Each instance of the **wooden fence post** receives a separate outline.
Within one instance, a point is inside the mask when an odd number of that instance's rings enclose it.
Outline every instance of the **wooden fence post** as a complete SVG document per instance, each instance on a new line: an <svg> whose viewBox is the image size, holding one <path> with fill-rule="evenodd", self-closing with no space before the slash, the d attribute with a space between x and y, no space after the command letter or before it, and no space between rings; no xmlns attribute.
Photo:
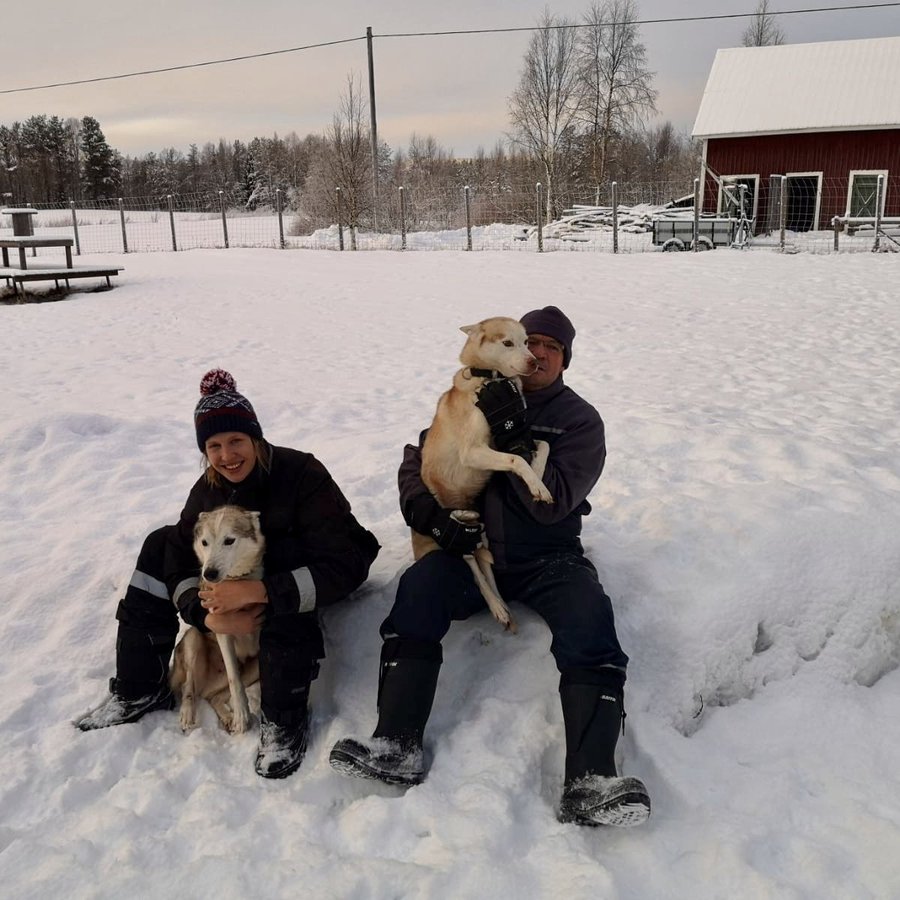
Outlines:
<svg viewBox="0 0 900 900"><path fill-rule="evenodd" d="M344 240L342 218L342 199L341 188L337 186L336 190L337 204L338 233L339 241L339 250L344 251Z"/></svg>
<svg viewBox="0 0 900 900"><path fill-rule="evenodd" d="M613 181L611 185L612 196L613 232L613 252L618 254L618 191L617 182Z"/></svg>
<svg viewBox="0 0 900 900"><path fill-rule="evenodd" d="M875 220L875 239L873 247L873 252L877 252L880 250L882 219L882 199L884 195L884 176L880 174L877 177Z"/></svg>
<svg viewBox="0 0 900 900"><path fill-rule="evenodd" d="M467 184L464 188L465 208L467 239L466 251L472 251L472 235L471 220L470 197L470 188Z"/></svg>
<svg viewBox="0 0 900 900"><path fill-rule="evenodd" d="M81 255L79 234L75 203L74 201L70 201L70 207L71 209L74 234L75 247L76 255Z"/></svg>
<svg viewBox="0 0 900 900"><path fill-rule="evenodd" d="M537 228L538 252L543 252L543 228L542 224L543 212L543 196L542 185L539 181L536 185L536 214Z"/></svg>
<svg viewBox="0 0 900 900"><path fill-rule="evenodd" d="M172 240L172 250L177 252L176 233L175 229L174 210L173 195L169 194L167 196L167 202L169 214Z"/></svg>
<svg viewBox="0 0 900 900"><path fill-rule="evenodd" d="M229 240L227 226L227 222L224 195L224 190L219 190L218 195L219 195L221 216L222 222L224 241L225 250L229 248Z"/></svg>
<svg viewBox="0 0 900 900"><path fill-rule="evenodd" d="M285 249L285 243L283 221L283 192L279 187L276 191L276 205L278 221L279 235L279 245L280 249Z"/></svg>
<svg viewBox="0 0 900 900"><path fill-rule="evenodd" d="M123 252L127 254L128 252L128 248L126 228L125 217L124 202L123 198L119 198L118 202L120 214L121 227L123 248Z"/></svg>
<svg viewBox="0 0 900 900"><path fill-rule="evenodd" d="M699 252L699 239L700 193L700 178L695 178L693 183L694 185L694 203L693 218L692 241L692 248L693 252Z"/></svg>

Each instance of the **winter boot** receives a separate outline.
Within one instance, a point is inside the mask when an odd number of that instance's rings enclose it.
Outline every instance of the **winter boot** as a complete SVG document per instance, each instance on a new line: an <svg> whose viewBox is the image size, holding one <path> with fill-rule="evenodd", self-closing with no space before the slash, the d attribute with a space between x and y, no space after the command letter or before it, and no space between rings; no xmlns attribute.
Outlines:
<svg viewBox="0 0 900 900"><path fill-rule="evenodd" d="M254 768L260 777L277 779L287 777L299 768L306 754L309 734L309 720L308 701L311 682L318 675L318 662L310 657L310 649L282 635L283 643L270 638L260 648L260 674L261 708L259 745Z"/></svg>
<svg viewBox="0 0 900 900"><path fill-rule="evenodd" d="M624 672L611 668L566 670L561 677L560 694L565 725L567 746L565 782L559 813L559 821L592 826L599 825L632 826L645 822L650 813L650 799L643 783L638 778L618 776L614 755L619 732L624 722L623 692Z"/></svg>
<svg viewBox="0 0 900 900"><path fill-rule="evenodd" d="M174 644L174 632L178 627L153 630L128 626L120 622L116 646L117 676L109 681L110 695L99 705L74 723L83 732L137 721L147 713L157 710L172 710L176 703L168 683L168 664Z"/></svg>
<svg viewBox="0 0 900 900"><path fill-rule="evenodd" d="M309 723L308 710L305 706L290 716L282 716L282 720L278 722L270 721L264 711L261 716L259 744L255 764L255 770L260 777L276 779L287 777L299 768L305 756L308 743Z"/></svg>
<svg viewBox="0 0 900 900"><path fill-rule="evenodd" d="M125 684L120 685L118 679L112 678L109 683L110 695L100 704L75 722L76 727L84 732L138 721L147 713L158 710L173 710L175 705L175 698L167 684L158 685L146 692L140 692L140 688L136 691Z"/></svg>
<svg viewBox="0 0 900 900"><path fill-rule="evenodd" d="M378 724L371 738L345 738L335 744L330 755L330 763L338 772L393 784L409 786L421 783L425 776L423 734L432 706L442 659L442 652L440 643L391 637L383 644L378 699Z"/></svg>

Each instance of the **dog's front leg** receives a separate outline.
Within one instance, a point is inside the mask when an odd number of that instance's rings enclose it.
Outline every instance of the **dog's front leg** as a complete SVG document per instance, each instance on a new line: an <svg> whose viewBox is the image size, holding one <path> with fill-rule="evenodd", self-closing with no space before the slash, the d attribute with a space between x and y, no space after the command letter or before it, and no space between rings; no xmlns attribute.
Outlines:
<svg viewBox="0 0 900 900"><path fill-rule="evenodd" d="M233 639L230 635L216 634L217 642L221 651L226 671L231 700L232 716L230 731L235 734L243 733L248 730L250 723L250 716L249 705L245 689L241 679L240 666L235 652Z"/></svg>
<svg viewBox="0 0 900 900"><path fill-rule="evenodd" d="M515 473L528 487L534 500L549 503L553 502L552 495L528 463L520 456L513 454L500 452L484 445L475 445L465 448L460 454L463 464L472 468L487 471L510 471Z"/></svg>
<svg viewBox="0 0 900 900"><path fill-rule="evenodd" d="M541 440L535 440L534 443L536 449L530 464L532 470L539 480L543 480L544 473L549 456L549 443Z"/></svg>

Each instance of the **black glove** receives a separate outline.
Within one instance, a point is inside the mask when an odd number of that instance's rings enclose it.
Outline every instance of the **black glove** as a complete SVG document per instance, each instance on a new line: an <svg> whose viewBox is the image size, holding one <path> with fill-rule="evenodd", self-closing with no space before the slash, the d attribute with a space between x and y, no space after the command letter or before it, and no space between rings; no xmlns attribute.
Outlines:
<svg viewBox="0 0 900 900"><path fill-rule="evenodd" d="M526 424L526 407L525 400L515 382L510 379L488 381L478 392L476 406L482 411L489 426L494 447L498 450L518 455L530 462L536 449L531 433L530 427Z"/></svg>
<svg viewBox="0 0 900 900"><path fill-rule="evenodd" d="M409 505L410 518L409 523L412 528L419 533L433 538L441 548L453 554L462 556L473 553L481 542L484 528L480 521L470 522L463 522L453 517L450 510L442 508L430 494L422 494L414 499Z"/></svg>

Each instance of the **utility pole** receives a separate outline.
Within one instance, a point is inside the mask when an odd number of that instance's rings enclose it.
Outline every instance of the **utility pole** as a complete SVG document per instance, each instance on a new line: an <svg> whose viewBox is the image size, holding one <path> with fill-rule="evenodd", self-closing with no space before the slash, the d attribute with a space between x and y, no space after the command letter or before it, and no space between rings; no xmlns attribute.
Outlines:
<svg viewBox="0 0 900 900"><path fill-rule="evenodd" d="M371 127L370 125L373 175L373 215L374 227L377 232L378 224L378 147L376 109L372 28L368 26L366 30L367 41L370 111Z"/></svg>

